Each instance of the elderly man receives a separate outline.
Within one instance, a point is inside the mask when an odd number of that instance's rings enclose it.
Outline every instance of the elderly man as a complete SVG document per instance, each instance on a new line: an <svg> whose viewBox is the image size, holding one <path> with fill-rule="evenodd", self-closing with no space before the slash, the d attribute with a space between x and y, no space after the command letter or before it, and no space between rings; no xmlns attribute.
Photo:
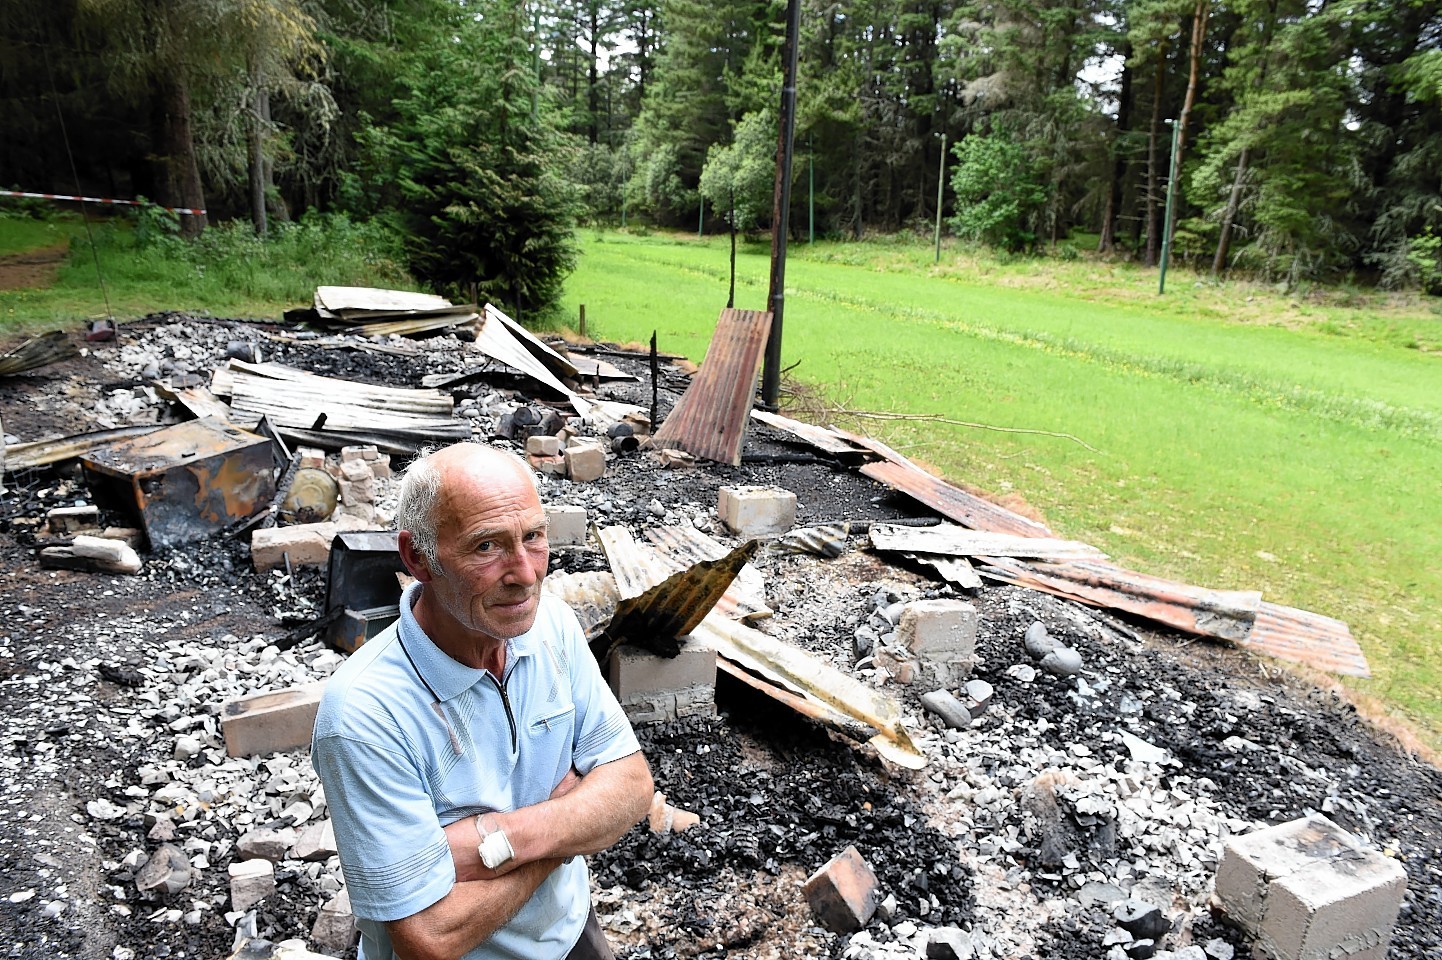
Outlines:
<svg viewBox="0 0 1442 960"><path fill-rule="evenodd" d="M415 461L403 479L397 520L401 558L417 581L402 596L400 620L353 654L328 683L314 732L313 760L326 791L352 907L362 932L363 960L454 958L610 958L591 904L584 856L614 844L647 811L653 790L649 769L626 718L603 681L572 610L539 589L549 564L545 517L532 475L519 458L483 445L462 442Z"/></svg>

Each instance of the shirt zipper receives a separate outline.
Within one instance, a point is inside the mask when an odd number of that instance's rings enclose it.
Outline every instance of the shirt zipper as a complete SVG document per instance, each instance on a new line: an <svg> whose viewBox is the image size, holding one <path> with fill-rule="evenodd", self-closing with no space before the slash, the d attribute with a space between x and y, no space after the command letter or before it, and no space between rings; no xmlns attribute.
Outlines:
<svg viewBox="0 0 1442 960"><path fill-rule="evenodd" d="M518 733L507 691L505 680L498 680L487 670L487 674L496 686L500 694L507 718L511 737L511 746L513 755L518 752ZM507 678L511 670L506 670Z"/></svg>

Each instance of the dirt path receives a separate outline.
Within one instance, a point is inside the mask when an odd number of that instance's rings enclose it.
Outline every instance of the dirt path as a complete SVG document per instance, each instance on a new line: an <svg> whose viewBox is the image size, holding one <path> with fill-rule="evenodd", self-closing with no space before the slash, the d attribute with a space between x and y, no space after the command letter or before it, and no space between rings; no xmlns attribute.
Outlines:
<svg viewBox="0 0 1442 960"><path fill-rule="evenodd" d="M0 256L0 290L12 290L50 287L56 280L60 268L68 258L68 244L61 243L51 246L28 251Z"/></svg>

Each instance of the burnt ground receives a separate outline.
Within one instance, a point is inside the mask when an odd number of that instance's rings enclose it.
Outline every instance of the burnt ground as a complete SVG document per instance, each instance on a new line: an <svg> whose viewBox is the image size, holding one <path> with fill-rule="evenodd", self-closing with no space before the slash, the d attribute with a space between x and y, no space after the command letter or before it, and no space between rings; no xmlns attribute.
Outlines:
<svg viewBox="0 0 1442 960"><path fill-rule="evenodd" d="M642 825L592 863L598 908L622 957L923 957L931 928L961 928L978 957L1097 958L1117 956L1110 902L1126 895L1160 906L1171 925L1162 948L1207 947L1206 957L1251 956L1246 939L1207 904L1224 837L1318 812L1402 861L1409 882L1390 957L1442 957L1442 775L1363 721L1349 703L1243 651L1168 633L1027 590L990 583L970 597L980 616L976 675L995 687L995 701L970 730L946 731L918 705L926 688L889 683L932 763L912 773L723 677L716 714L639 728L658 786L673 804L701 814L702 826L685 834L653 835ZM229 915L227 867L236 838L300 795L314 798L300 753L226 766L213 729L220 698L248 677L323 675L331 658L303 628L324 602L322 575L255 573L244 542L220 535L144 558L136 577L40 569L35 524L50 508L89 500L71 467L8 476L0 508L0 878L0 956L31 958L223 957L233 949L238 923L273 941L309 937L318 906L333 894L324 866L282 861L276 891L247 919ZM704 523L724 483L776 483L798 493L800 522L925 517L925 509L767 429L752 429L742 466L664 470L646 453L619 455L596 485L548 484L549 498L585 504L595 521L640 527L666 519ZM25 441L169 415L164 403L119 403L145 389L144 366L208 370L232 339L256 340L259 326L165 315L122 328L122 343L88 345L88 355L0 381L0 415L6 432ZM857 628L887 629L876 611L894 601L959 594L918 571L892 565L855 536L842 558L767 555L759 561L775 615L764 628L871 682L882 682L851 656ZM860 933L843 937L816 926L798 890L802 880L849 844L874 866L887 908ZM417 357L264 342L265 358L364 382L417 386L423 374L453 367L459 344L430 341ZM140 894L134 882L160 820L173 821L195 867L191 884L175 895ZM1082 674L1065 679L1032 669L1021 636L1038 619L1084 657ZM552 569L601 569L598 551L556 551ZM488 403L523 384L500 377L462 389ZM608 385L602 393L647 406L649 383ZM211 749L176 761L177 735L197 733ZM1157 764L1133 760L1129 737L1166 752ZM664 412L686 383L671 370L660 385ZM192 792L157 795L157 768ZM644 362L608 355L644 377Z"/></svg>

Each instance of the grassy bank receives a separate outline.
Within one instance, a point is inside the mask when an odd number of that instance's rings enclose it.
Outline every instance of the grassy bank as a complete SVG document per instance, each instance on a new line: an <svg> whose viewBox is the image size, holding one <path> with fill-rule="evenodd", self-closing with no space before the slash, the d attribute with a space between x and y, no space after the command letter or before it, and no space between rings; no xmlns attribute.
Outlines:
<svg viewBox="0 0 1442 960"><path fill-rule="evenodd" d="M216 316L276 318L281 310L310 303L316 286L325 284L414 287L400 263L393 241L379 226L353 223L341 217L318 217L274 226L269 240L259 241L245 222L209 229L196 243L185 242L170 233L165 219L144 214L139 218L117 217L93 224L89 233L77 217L46 221L0 216L0 255L68 241L71 252L51 286L0 290L0 331L32 332L110 315L122 320L168 309Z"/></svg>
<svg viewBox="0 0 1442 960"><path fill-rule="evenodd" d="M1262 590L1266 598L1348 621L1372 664L1373 680L1345 682L1354 693L1420 728L1433 749L1442 747L1442 566L1436 478L1442 474L1442 320L1427 303L1344 290L1295 295L1239 284L1216 286L1173 271L1166 298L1156 296L1156 271L1084 261L996 261L947 250L938 266L924 243L795 246L788 270L782 363L836 408L917 416L910 420L849 419L957 480L1029 502L1063 535L1089 541L1137 569L1217 588ZM642 341L657 331L660 348L700 359L727 292L725 241L607 234L588 234L580 269L567 286L570 313L583 301L592 337ZM768 251L756 246L739 257L737 306L764 308ZM924 417L1066 434L1077 439L959 426Z"/></svg>

